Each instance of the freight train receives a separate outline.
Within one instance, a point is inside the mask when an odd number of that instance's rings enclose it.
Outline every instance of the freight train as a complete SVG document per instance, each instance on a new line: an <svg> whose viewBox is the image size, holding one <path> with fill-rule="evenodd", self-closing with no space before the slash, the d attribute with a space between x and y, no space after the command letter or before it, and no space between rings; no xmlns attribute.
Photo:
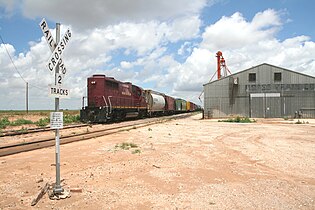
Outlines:
<svg viewBox="0 0 315 210"><path fill-rule="evenodd" d="M89 122L102 123L112 121L120 121L129 118L139 118L156 116L169 115L186 112L192 112L200 109L200 107L192 102L181 99L176 99L168 95L151 90L146 90L129 82L123 82L116 80L112 77L107 77L101 74L97 74L87 79L87 106L84 106L84 100L82 110L80 110L80 118L82 122Z"/></svg>

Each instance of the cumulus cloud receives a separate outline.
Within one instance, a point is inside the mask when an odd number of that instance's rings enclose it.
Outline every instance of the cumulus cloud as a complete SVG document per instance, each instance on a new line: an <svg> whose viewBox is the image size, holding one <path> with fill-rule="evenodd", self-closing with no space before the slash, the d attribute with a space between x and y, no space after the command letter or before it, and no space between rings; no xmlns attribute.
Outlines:
<svg viewBox="0 0 315 210"><path fill-rule="evenodd" d="M245 45L258 43L258 41L273 38L275 34L279 29L281 22L279 12L269 9L267 10L256 14L252 21L248 21L244 18L242 14L238 12L229 17L223 17L218 21L210 26L206 27L205 31L202 36L203 40L200 47L216 50L220 50L240 48Z"/></svg>
<svg viewBox="0 0 315 210"><path fill-rule="evenodd" d="M162 72L161 68L156 68L154 60L163 55L166 51L165 46L170 42L193 38L198 34L200 21L198 18L194 18L185 25L182 19L166 22L151 21L144 23L136 23L126 22L99 28L82 31L72 27L72 36L63 57L64 62L68 70L64 82L69 88L77 90L71 92L71 97L79 99L85 94L86 78L98 72L117 77L117 79L130 80L135 82L144 81L150 81L149 77L155 73ZM47 95L47 84L54 83L53 75L49 75L46 65L47 61L51 53L44 37L41 37L40 42L30 42L30 51L15 56L15 48L11 45L7 45L15 64L22 73L23 78L32 85L31 88L36 88L36 95L46 97ZM109 65L116 50L124 49L130 53L136 54L137 60L131 62L121 61L121 69L116 66ZM4 51L5 47L1 47L1 57L0 64L3 68L4 73L0 73L7 79L0 80L0 85L8 87L10 84L7 80L12 74L12 65ZM13 83L19 86L19 90L24 89L25 84L19 77L13 76L18 82ZM63 24L61 33L62 35L69 26ZM174 30L184 31L185 29L189 30L190 34L184 33L178 33ZM134 66L139 67L139 72L132 68ZM51 29L51 33L55 35L55 29Z"/></svg>
<svg viewBox="0 0 315 210"><path fill-rule="evenodd" d="M281 17L281 12L270 9L257 13L252 20L246 20L241 13L237 12L228 17L222 17L219 21L207 26L202 34L202 40L198 46L194 48L192 52L184 62L170 67L165 77L161 78L163 82L168 84L172 83L172 93L181 96L190 96L194 101L202 90L202 85L208 82L215 73L216 69L216 60L215 55L218 50L222 51L229 69L234 73L264 63L268 63L310 75L315 76L315 61L313 57L315 53L315 43L310 41L310 37L304 36L298 36L282 40L276 38L277 32L284 26ZM178 51L179 54L183 54L184 50L189 44L185 42Z"/></svg>
<svg viewBox="0 0 315 210"><path fill-rule="evenodd" d="M159 14L154 10L148 20L132 21L133 19L138 20L137 15L130 11L115 24L107 24L106 20L101 17L101 23L96 27L92 27L86 30L81 30L67 15L61 17L67 19L70 25L62 26L62 32L71 25L73 36L64 54L64 62L68 69L65 79L65 83L70 90L72 98L67 104L75 104L72 108L80 108L82 96L86 94L86 78L96 73L103 73L123 81L130 81L145 88L153 89L177 97L181 97L198 103L198 96L202 90L204 84L208 82L216 69L216 61L215 54L218 50L222 51L230 70L234 73L265 62L315 76L315 62L313 56L315 52L315 43L306 35L295 36L284 40L277 39L277 32L285 27L281 12L270 9L257 13L251 20L246 20L241 13L237 12L230 16L223 17L218 21L203 27L198 13L200 9L198 4L204 5L205 1L198 1L196 7L170 12L164 11ZM52 105L47 102L47 84L53 83L53 76L49 74L45 65L50 54L46 41L43 36L40 40L31 42L29 51L24 53L16 54L14 46L6 44L9 52L24 78L32 84L41 88L31 87L31 95L33 99L33 107L38 104L38 108ZM12 73L12 65L1 44L0 49L0 86L4 89L14 82L14 88L10 89L10 97L6 94L0 92L0 97L4 98L10 105L14 97L17 101L24 97L24 93L21 93L25 85L16 73ZM113 7L113 11L105 16L115 22L115 15L125 10ZM33 11L27 8L28 15L41 15L36 12L42 3L37 7L32 7ZM87 18L93 22L93 18L99 18L99 10ZM91 7L95 8L97 3L102 5L104 1L93 1ZM46 2L47 7L51 6L53 8L56 2ZM161 7L163 1L156 1L157 7ZM32 5L33 1L24 1L24 4ZM187 10L193 10L191 15L187 16ZM107 6L112 1L107 1L103 4ZM142 15L147 12L142 8ZM128 1L126 5L130 5L132 1ZM128 16L128 21L122 20ZM186 7L191 1L187 1ZM139 0L134 4L139 4ZM52 29L52 34L56 33Z"/></svg>
<svg viewBox="0 0 315 210"><path fill-rule="evenodd" d="M77 28L90 28L99 27L116 24L127 21L130 22L134 22L156 20L166 21L172 19L183 16L195 14L199 14L200 10L211 2L207 0L197 0L193 1L189 0L174 0L170 1L166 0L132 0L134 1L126 0L105 0L107 1L99 0L90 1L80 0L69 0L65 2L61 0L50 1L22 0L24 14L29 17L47 17L51 20L74 26Z"/></svg>

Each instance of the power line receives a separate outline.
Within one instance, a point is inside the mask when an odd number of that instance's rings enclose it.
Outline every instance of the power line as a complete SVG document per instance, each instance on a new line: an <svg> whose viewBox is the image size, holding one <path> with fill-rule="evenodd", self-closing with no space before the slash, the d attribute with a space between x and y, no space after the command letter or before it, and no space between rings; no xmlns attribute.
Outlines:
<svg viewBox="0 0 315 210"><path fill-rule="evenodd" d="M8 50L7 49L5 44L3 40L1 34L0 36L1 40L6 51L10 59L12 64L14 67L14 68L19 75L22 80L26 83L28 82L23 78L21 74L18 70L14 63L12 58Z"/></svg>

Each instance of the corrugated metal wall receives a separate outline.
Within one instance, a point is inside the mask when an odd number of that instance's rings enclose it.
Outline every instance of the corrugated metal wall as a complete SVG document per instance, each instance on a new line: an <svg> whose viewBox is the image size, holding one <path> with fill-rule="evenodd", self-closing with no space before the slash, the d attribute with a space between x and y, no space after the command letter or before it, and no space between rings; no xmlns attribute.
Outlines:
<svg viewBox="0 0 315 210"><path fill-rule="evenodd" d="M315 118L315 78L289 70L267 64L262 64L248 69L217 81L212 82L204 85L204 110L205 118L215 118L226 117L230 115L239 115L251 117L294 117L298 111L306 118ZM256 74L256 81L249 81L249 73ZM275 73L281 73L281 77L280 81L275 81ZM234 84L235 79L237 79L237 84Z"/></svg>

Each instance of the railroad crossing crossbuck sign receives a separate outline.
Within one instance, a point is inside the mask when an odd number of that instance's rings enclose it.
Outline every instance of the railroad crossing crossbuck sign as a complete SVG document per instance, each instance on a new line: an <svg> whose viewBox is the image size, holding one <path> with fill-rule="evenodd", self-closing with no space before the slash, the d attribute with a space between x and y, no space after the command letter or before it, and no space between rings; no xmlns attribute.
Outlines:
<svg viewBox="0 0 315 210"><path fill-rule="evenodd" d="M47 65L46 65L50 72L53 73L55 68L59 65L60 70L55 72L55 85L53 85L49 86L49 94L50 96L58 98L63 97L69 97L69 90L61 86L67 70L65 66L61 57L62 57L63 52L69 41L72 35L70 29L67 29L67 30L63 37L57 45L51 33L47 23L45 19L43 18L39 25L45 37L50 49L52 53L48 61Z"/></svg>

